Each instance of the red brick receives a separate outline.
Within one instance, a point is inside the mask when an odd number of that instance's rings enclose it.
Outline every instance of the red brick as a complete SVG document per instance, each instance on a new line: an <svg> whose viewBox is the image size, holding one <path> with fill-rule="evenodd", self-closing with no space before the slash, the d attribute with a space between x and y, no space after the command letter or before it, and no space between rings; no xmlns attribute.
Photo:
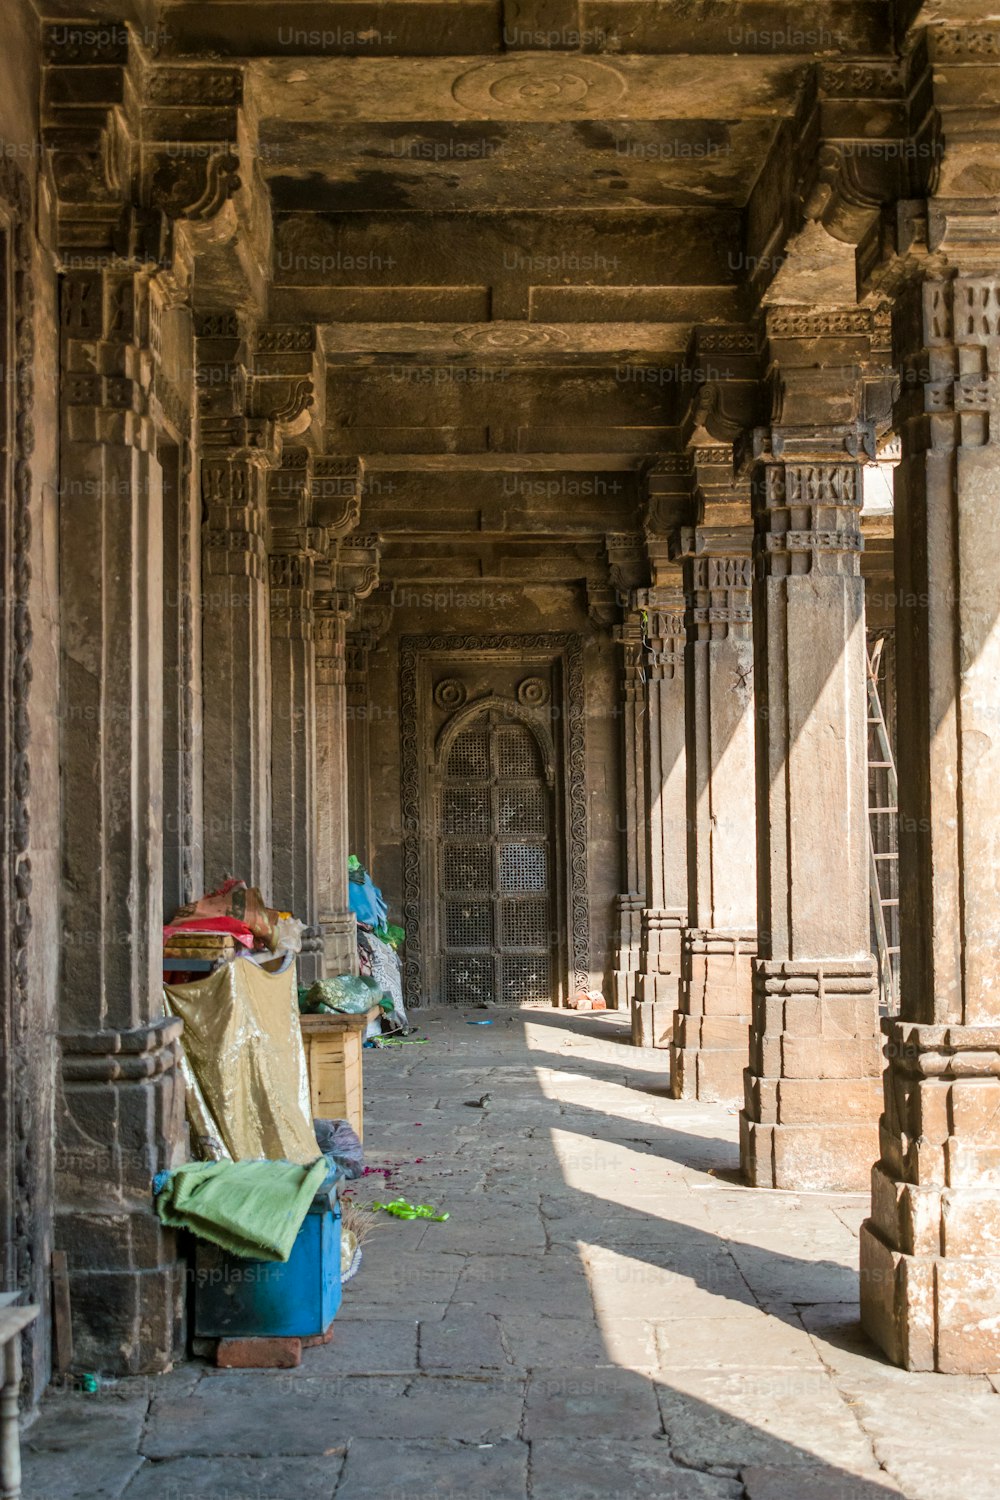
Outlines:
<svg viewBox="0 0 1000 1500"><path fill-rule="evenodd" d="M219 1343L216 1356L216 1365L222 1368L243 1369L293 1368L301 1365L302 1351L302 1339L289 1337L278 1338L221 1339Z"/></svg>

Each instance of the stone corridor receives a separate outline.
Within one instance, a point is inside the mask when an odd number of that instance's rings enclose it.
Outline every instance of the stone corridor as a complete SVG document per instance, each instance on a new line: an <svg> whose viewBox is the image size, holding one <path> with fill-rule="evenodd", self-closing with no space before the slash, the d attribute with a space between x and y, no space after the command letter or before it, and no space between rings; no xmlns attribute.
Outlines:
<svg viewBox="0 0 1000 1500"><path fill-rule="evenodd" d="M386 1221L366 1247L362 1271L347 1289L331 1346L308 1352L298 1371L229 1373L190 1363L159 1379L123 1380L92 1395L50 1392L25 1440L25 1500L407 1500L828 1500L968 1500L1000 1492L1000 1380L908 1374L885 1363L858 1330L857 1237L867 1197L761 1191L740 1186L737 1114L719 1105L669 1101L660 1054L628 1047L627 1016L523 1010L424 1012L417 1018L428 1044L366 1055L368 1163L393 1170L388 1189L450 1212L447 1224ZM368 1177L358 1198L380 1197L380 1177Z"/></svg>

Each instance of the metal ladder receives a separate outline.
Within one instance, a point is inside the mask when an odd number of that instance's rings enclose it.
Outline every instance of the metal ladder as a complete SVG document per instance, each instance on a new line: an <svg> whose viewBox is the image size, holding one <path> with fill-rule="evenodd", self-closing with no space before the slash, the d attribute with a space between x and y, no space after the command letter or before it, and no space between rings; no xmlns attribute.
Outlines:
<svg viewBox="0 0 1000 1500"><path fill-rule="evenodd" d="M886 1014L897 1014L899 1009L899 859L895 820L898 815L898 787L896 767L878 687L878 676L885 637L876 640L868 654L867 667L869 806L869 840L871 908L879 970L881 1007Z"/></svg>

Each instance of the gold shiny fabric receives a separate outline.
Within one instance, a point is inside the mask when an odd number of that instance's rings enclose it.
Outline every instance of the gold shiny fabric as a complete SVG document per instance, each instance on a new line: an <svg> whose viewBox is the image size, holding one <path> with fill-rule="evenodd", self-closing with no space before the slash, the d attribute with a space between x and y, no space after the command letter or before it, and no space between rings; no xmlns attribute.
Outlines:
<svg viewBox="0 0 1000 1500"><path fill-rule="evenodd" d="M312 1124L308 1078L299 1022L295 963L282 973L273 975L246 959L236 959L194 983L165 986L166 1011L182 1018L189 1118L195 1143L208 1157L241 1160L268 1158L303 1164L314 1161L321 1154Z"/></svg>

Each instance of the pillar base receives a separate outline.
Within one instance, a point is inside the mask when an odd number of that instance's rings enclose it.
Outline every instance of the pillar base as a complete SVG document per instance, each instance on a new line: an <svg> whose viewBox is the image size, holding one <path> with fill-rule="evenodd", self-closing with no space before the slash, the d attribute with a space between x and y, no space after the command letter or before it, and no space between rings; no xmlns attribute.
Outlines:
<svg viewBox="0 0 1000 1500"><path fill-rule="evenodd" d="M679 911L646 908L641 913L641 943L639 967L633 977L632 1026L633 1043L639 1046L669 1047L672 1030L672 1015L676 1007L680 972L681 938L683 914ZM637 1036L645 1039L637 1042Z"/></svg>
<svg viewBox="0 0 1000 1500"><path fill-rule="evenodd" d="M323 949L322 956L323 972L325 977L334 977L346 974L358 974L357 921L352 912L348 911L332 917L324 917L320 919Z"/></svg>
<svg viewBox="0 0 1000 1500"><path fill-rule="evenodd" d="M611 1008L616 1010L629 1011L635 984L637 970L633 968L620 968L614 970L612 974L612 991Z"/></svg>
<svg viewBox="0 0 1000 1500"><path fill-rule="evenodd" d="M861 1236L861 1300L863 1327L889 1358L906 1369L966 1374L1000 1372L1000 1174L995 1126L1000 1113L1000 1026L933 1026L889 1018L881 1025L886 1037L885 1109L881 1124L881 1158L872 1172L872 1210Z"/></svg>
<svg viewBox="0 0 1000 1500"><path fill-rule="evenodd" d="M860 1192L865 1178L870 1172L870 1160L875 1148L876 1131L873 1125L803 1125L761 1124L748 1119L744 1110L740 1117L741 1164L745 1180L750 1186L802 1192Z"/></svg>
<svg viewBox="0 0 1000 1500"><path fill-rule="evenodd" d="M641 1000L633 996L631 1003L631 1042L635 1047L668 1049L671 1043L672 1033L673 1010L672 1003Z"/></svg>
<svg viewBox="0 0 1000 1500"><path fill-rule="evenodd" d="M638 894L632 892L619 895L617 899L618 915L618 940L615 953L615 965L612 977L612 1008L625 1011L630 1010L636 975L640 968L643 900Z"/></svg>
<svg viewBox="0 0 1000 1500"><path fill-rule="evenodd" d="M805 1191L866 1191L871 1163L878 1153L877 1115L880 1090L880 1061L877 1034L878 999L875 960L774 961L754 960L749 1066L744 1075L744 1108L741 1114L741 1164L751 1185Z"/></svg>
<svg viewBox="0 0 1000 1500"><path fill-rule="evenodd" d="M55 1243L67 1251L76 1366L118 1375L152 1374L168 1369L183 1348L184 1268L177 1261L174 1233L163 1228L151 1204L151 1185L156 1174L187 1158L184 1082L179 1065L182 1022L171 1017L131 1031L64 1034L56 1173Z"/></svg>
<svg viewBox="0 0 1000 1500"><path fill-rule="evenodd" d="M682 941L682 966L678 1009L674 1012L671 1048L671 1096L676 1099L696 1099L726 1103L743 1100L743 1073L747 1062L752 989L752 960L756 952L756 934L704 929L685 929Z"/></svg>

